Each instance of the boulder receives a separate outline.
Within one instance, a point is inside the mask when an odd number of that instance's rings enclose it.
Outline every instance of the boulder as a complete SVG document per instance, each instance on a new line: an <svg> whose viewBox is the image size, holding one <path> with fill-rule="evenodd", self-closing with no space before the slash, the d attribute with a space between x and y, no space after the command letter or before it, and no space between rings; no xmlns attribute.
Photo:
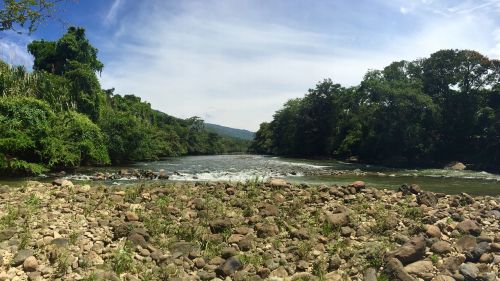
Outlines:
<svg viewBox="0 0 500 281"><path fill-rule="evenodd" d="M440 228L434 225L428 225L425 227L426 233L429 237L437 238L440 238L442 234Z"/></svg>
<svg viewBox="0 0 500 281"><path fill-rule="evenodd" d="M463 164L463 163L456 161L448 163L445 167L445 169L454 170L464 170L466 169L466 165Z"/></svg>

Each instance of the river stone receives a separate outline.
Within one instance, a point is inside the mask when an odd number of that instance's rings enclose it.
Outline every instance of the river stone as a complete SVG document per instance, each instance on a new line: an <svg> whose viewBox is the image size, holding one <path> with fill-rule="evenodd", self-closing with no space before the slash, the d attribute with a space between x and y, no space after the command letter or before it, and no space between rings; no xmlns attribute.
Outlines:
<svg viewBox="0 0 500 281"><path fill-rule="evenodd" d="M23 250L19 250L14 256L11 262L12 265L16 267L17 266L21 265L28 257L33 256L34 252L33 250L29 249L21 249Z"/></svg>
<svg viewBox="0 0 500 281"><path fill-rule="evenodd" d="M489 243L487 242L480 242L482 243L478 243L475 248L470 251L466 252L466 261L476 262L479 261L480 257L489 250Z"/></svg>
<svg viewBox="0 0 500 281"><path fill-rule="evenodd" d="M213 234L214 233L220 233L231 227L231 224L228 220L224 219L216 219L210 223L210 228Z"/></svg>
<svg viewBox="0 0 500 281"><path fill-rule="evenodd" d="M445 275L439 275L435 277L430 281L454 281L456 280L452 277Z"/></svg>
<svg viewBox="0 0 500 281"><path fill-rule="evenodd" d="M220 266L219 266L216 270L217 275L224 277L233 275L236 271L241 269L243 268L243 264L239 259L238 257L233 256L228 259Z"/></svg>
<svg viewBox="0 0 500 281"><path fill-rule="evenodd" d="M175 252L181 253L181 254L186 256L190 253L194 251L199 251L199 247L196 243L184 242L174 242L176 243L172 243L169 247L170 252L173 253L177 253Z"/></svg>
<svg viewBox="0 0 500 281"><path fill-rule="evenodd" d="M265 238L272 237L278 234L279 233L279 229L275 224L267 223L258 223L255 227L257 231L257 236L260 238Z"/></svg>
<svg viewBox="0 0 500 281"><path fill-rule="evenodd" d="M377 278L376 269L372 268L369 268L365 270L364 275L364 281L377 281Z"/></svg>
<svg viewBox="0 0 500 281"><path fill-rule="evenodd" d="M0 242L3 241L8 240L14 236L16 232L16 229L14 228L5 228L7 229L0 230Z"/></svg>
<svg viewBox="0 0 500 281"><path fill-rule="evenodd" d="M276 206L269 204L263 204L259 209L259 214L265 217L268 216L277 216L279 212L278 208Z"/></svg>
<svg viewBox="0 0 500 281"><path fill-rule="evenodd" d="M125 220L129 222L138 221L139 221L139 216L134 212L133 212L130 211L125 213Z"/></svg>
<svg viewBox="0 0 500 281"><path fill-rule="evenodd" d="M445 167L445 169L456 170L462 170L466 169L466 165L463 164L463 163L456 161L448 163Z"/></svg>
<svg viewBox="0 0 500 281"><path fill-rule="evenodd" d="M52 240L50 244L60 248L64 248L68 246L69 244L69 240L65 238L56 238Z"/></svg>
<svg viewBox="0 0 500 281"><path fill-rule="evenodd" d="M420 260L425 254L426 246L426 242L423 236L416 236L399 248L389 254L389 256L396 258L404 264L408 264Z"/></svg>
<svg viewBox="0 0 500 281"><path fill-rule="evenodd" d="M469 251L475 248L477 244L476 239L475 237L468 235L462 237L457 241L455 243L455 249L456 247L458 251L464 252Z"/></svg>
<svg viewBox="0 0 500 281"><path fill-rule="evenodd" d="M440 228L434 225L427 225L426 228L426 233L429 237L440 238L442 234Z"/></svg>
<svg viewBox="0 0 500 281"><path fill-rule="evenodd" d="M390 258L387 263L385 268L386 272L390 277L389 281L390 280L407 281L417 281L407 273L404 269L402 263L398 259L394 258Z"/></svg>
<svg viewBox="0 0 500 281"><path fill-rule="evenodd" d="M288 183L283 179L271 179L269 182L269 184L273 187L287 187L288 185Z"/></svg>
<svg viewBox="0 0 500 281"><path fill-rule="evenodd" d="M222 249L221 253L221 257L225 259L229 258L236 255L237 254L237 250L235 248L231 247L227 247L227 248Z"/></svg>
<svg viewBox="0 0 500 281"><path fill-rule="evenodd" d="M433 207L437 204L438 200L436 196L431 192L423 192L417 195L417 203L420 205L425 205L429 207Z"/></svg>
<svg viewBox="0 0 500 281"><path fill-rule="evenodd" d="M199 271L198 270L197 275L202 281L206 281L215 279L216 277L216 273L211 271Z"/></svg>
<svg viewBox="0 0 500 281"><path fill-rule="evenodd" d="M348 213L337 213L333 214L331 213L327 213L326 215L326 219L328 223L329 223L334 227L338 228L344 226L346 226L349 222L349 218L347 214Z"/></svg>
<svg viewBox="0 0 500 281"><path fill-rule="evenodd" d="M24 271L28 272L32 272L37 270L36 269L38 268L38 261L34 256L30 256L26 258L23 263L23 267Z"/></svg>
<svg viewBox="0 0 500 281"><path fill-rule="evenodd" d="M134 232L127 237L127 240L131 242L133 245L138 246L138 245L145 248L146 246L147 248L148 244L145 238L141 234Z"/></svg>
<svg viewBox="0 0 500 281"><path fill-rule="evenodd" d="M479 236L481 233L481 227L477 225L477 224L475 221L468 219L458 223L456 227L458 231L464 234L470 234L475 236Z"/></svg>
<svg viewBox="0 0 500 281"><path fill-rule="evenodd" d="M461 265L459 269L460 273L464 276L465 279L463 280L468 281L476 281L479 273L479 269L478 268L475 264L471 263L465 263Z"/></svg>
<svg viewBox="0 0 500 281"><path fill-rule="evenodd" d="M400 192L405 196L414 194L416 195L422 192L422 190L420 186L416 184L406 185L408 184L404 184L398 188L398 192Z"/></svg>
<svg viewBox="0 0 500 281"><path fill-rule="evenodd" d="M428 276L432 277L433 265L431 261L421 260L423 261L417 261L408 265L404 267L404 269L407 273L415 275L422 278L427 279Z"/></svg>
<svg viewBox="0 0 500 281"><path fill-rule="evenodd" d="M451 244L445 241L439 241L432 244L431 249L432 252L439 254L443 254L450 253L452 250Z"/></svg>

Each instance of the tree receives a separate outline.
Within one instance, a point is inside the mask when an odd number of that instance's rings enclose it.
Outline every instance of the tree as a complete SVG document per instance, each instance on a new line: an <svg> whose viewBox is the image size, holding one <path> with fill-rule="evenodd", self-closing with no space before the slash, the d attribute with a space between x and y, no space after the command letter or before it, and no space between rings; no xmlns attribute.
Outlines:
<svg viewBox="0 0 500 281"><path fill-rule="evenodd" d="M3 5L1 5L0 16L0 31L11 30L17 31L18 33L22 33L16 29L16 25L22 28L27 27L30 34L35 31L41 23L50 18L53 18L56 12L57 12L56 5L66 0L3 0Z"/></svg>

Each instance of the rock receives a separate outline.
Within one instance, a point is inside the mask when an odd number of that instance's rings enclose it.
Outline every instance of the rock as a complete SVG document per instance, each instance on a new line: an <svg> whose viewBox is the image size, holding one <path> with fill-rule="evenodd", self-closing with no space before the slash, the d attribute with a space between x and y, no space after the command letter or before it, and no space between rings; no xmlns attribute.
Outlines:
<svg viewBox="0 0 500 281"><path fill-rule="evenodd" d="M422 192L422 190L419 185L414 184L410 185L404 184L402 186L398 188L398 192L400 192L405 196L413 194L417 195L418 194Z"/></svg>
<svg viewBox="0 0 500 281"><path fill-rule="evenodd" d="M463 164L463 163L456 161L448 163L444 168L446 169L453 170L464 170L466 169L466 165Z"/></svg>
<svg viewBox="0 0 500 281"><path fill-rule="evenodd" d="M7 240L8 240L14 236L16 232L16 229L14 228L8 228L0 230L0 242Z"/></svg>
<svg viewBox="0 0 500 281"><path fill-rule="evenodd" d="M498 252L496 253L500 252L500 243L491 243L490 246L491 251L494 252Z"/></svg>
<svg viewBox="0 0 500 281"><path fill-rule="evenodd" d="M423 236L416 236L399 248L389 254L389 257L395 257L404 264L408 264L420 260L425 254L426 246L426 242Z"/></svg>
<svg viewBox="0 0 500 281"><path fill-rule="evenodd" d="M365 270L364 275L364 281L377 281L377 278L376 269L372 268L369 268Z"/></svg>
<svg viewBox="0 0 500 281"><path fill-rule="evenodd" d="M24 271L28 272L32 272L37 270L38 266L38 261L34 256L30 256L26 258L23 263L23 267Z"/></svg>
<svg viewBox="0 0 500 281"><path fill-rule="evenodd" d="M478 268L475 264L471 263L465 263L461 265L459 269L460 273L464 276L464 280L467 281L476 281L479 273L479 269Z"/></svg>
<svg viewBox="0 0 500 281"><path fill-rule="evenodd" d="M231 223L227 220L221 219L216 219L210 223L210 228L213 234L214 233L220 233L231 227Z"/></svg>
<svg viewBox="0 0 500 281"><path fill-rule="evenodd" d="M293 238L296 238L301 240L305 240L310 238L310 234L309 236L307 229L303 228L299 229L295 229L290 232L290 236Z"/></svg>
<svg viewBox="0 0 500 281"><path fill-rule="evenodd" d="M417 203L420 205L425 205L429 207L433 207L437 204L438 200L436 196L431 192L423 192L417 195Z"/></svg>
<svg viewBox="0 0 500 281"><path fill-rule="evenodd" d="M125 220L129 222L139 221L139 216L134 212L130 212L130 211L125 213Z"/></svg>
<svg viewBox="0 0 500 281"><path fill-rule="evenodd" d="M326 215L326 219L329 224L336 228L340 228L340 227L348 225L349 221L349 215L348 217L347 213L337 213L331 214L333 213L327 213Z"/></svg>
<svg viewBox="0 0 500 281"><path fill-rule="evenodd" d="M221 257L225 259L229 258L236 255L237 253L236 249L232 247L229 247L222 249L221 253Z"/></svg>
<svg viewBox="0 0 500 281"><path fill-rule="evenodd" d="M286 269L282 266L279 267L271 272L270 275L271 279L272 277L281 278L286 278L288 277L288 273Z"/></svg>
<svg viewBox="0 0 500 281"><path fill-rule="evenodd" d="M390 279L388 280L399 281L417 281L407 273L404 269L402 263L398 259L394 258L390 258L387 263L385 267L385 272L389 275Z"/></svg>
<svg viewBox="0 0 500 281"><path fill-rule="evenodd" d="M55 238L49 243L52 245L59 248L64 248L68 246L69 244L69 240L66 238Z"/></svg>
<svg viewBox="0 0 500 281"><path fill-rule="evenodd" d="M127 237L127 240L131 242L134 246L139 246L144 247L144 248L148 246L148 244L144 236L138 233L134 232Z"/></svg>
<svg viewBox="0 0 500 281"><path fill-rule="evenodd" d="M454 281L456 280L452 277L445 275L439 275L435 277L430 281Z"/></svg>
<svg viewBox="0 0 500 281"><path fill-rule="evenodd" d="M489 243L487 242L481 242L476 245L476 247L470 251L466 252L466 261L474 262L478 262L482 255L488 251L489 249Z"/></svg>
<svg viewBox="0 0 500 281"><path fill-rule="evenodd" d="M201 280L206 281L211 280L215 280L216 276L216 273L211 271L199 271L198 270L197 275Z"/></svg>
<svg viewBox="0 0 500 281"><path fill-rule="evenodd" d="M272 237L278 234L279 233L279 229L275 224L265 223L258 223L255 227L257 232L257 236L260 238L265 238Z"/></svg>
<svg viewBox="0 0 500 281"><path fill-rule="evenodd" d="M14 256L11 262L12 265L16 267L24 263L24 262L28 257L33 256L34 252L33 250L27 249L22 249L24 250L19 250Z"/></svg>
<svg viewBox="0 0 500 281"><path fill-rule="evenodd" d="M358 191L362 189L365 188L366 185L364 181L356 181L352 183L349 185L353 187Z"/></svg>
<svg viewBox="0 0 500 281"><path fill-rule="evenodd" d="M237 270L239 270L243 268L243 264L239 259L239 258L233 256L228 259L220 266L216 269L216 274L222 277L230 276L234 274Z"/></svg>
<svg viewBox="0 0 500 281"><path fill-rule="evenodd" d="M167 179L170 177L166 174L168 173L163 169L160 169L158 175L158 179Z"/></svg>
<svg viewBox="0 0 500 281"><path fill-rule="evenodd" d="M75 186L74 185L71 181L64 179L57 179L53 181L52 184L56 186L65 187L71 188Z"/></svg>
<svg viewBox="0 0 500 281"><path fill-rule="evenodd" d="M199 246L195 243L185 242L174 242L176 243L172 243L169 247L169 249L172 254L177 252L180 253L185 256L190 255L188 254L194 251L198 251L199 250Z"/></svg>
<svg viewBox="0 0 500 281"><path fill-rule="evenodd" d="M452 250L451 244L445 241L439 241L432 244L431 249L432 252L439 254L443 254L450 253Z"/></svg>
<svg viewBox="0 0 500 281"><path fill-rule="evenodd" d="M434 225L428 225L424 228L426 229L426 233L429 237L440 238L442 234L440 228Z"/></svg>
<svg viewBox="0 0 500 281"><path fill-rule="evenodd" d="M237 244L240 250L243 251L247 251L251 250L253 246L253 242L252 242L251 238L245 238L237 242Z"/></svg>
<svg viewBox="0 0 500 281"><path fill-rule="evenodd" d="M274 178L276 179L271 179L269 182L270 186L275 187L287 187L288 185L288 183L283 179L278 179Z"/></svg>
<svg viewBox="0 0 500 281"><path fill-rule="evenodd" d="M475 221L468 219L457 224L456 229L461 233L466 234L470 234L475 236L479 236L481 233L481 227L477 225L477 224Z"/></svg>
<svg viewBox="0 0 500 281"><path fill-rule="evenodd" d="M476 239L476 238L472 236L467 235L460 238L460 239L455 242L455 248L457 248L457 250L461 252L465 252L470 251L475 248L477 244Z"/></svg>
<svg viewBox="0 0 500 281"><path fill-rule="evenodd" d="M431 261L421 260L422 261L417 261L408 265L404 267L404 269L407 273L415 275L421 278L432 277L433 265Z"/></svg>
<svg viewBox="0 0 500 281"><path fill-rule="evenodd" d="M259 214L265 217L268 216L277 216L279 212L278 208L276 206L269 204L265 203L267 204L263 204L259 209Z"/></svg>

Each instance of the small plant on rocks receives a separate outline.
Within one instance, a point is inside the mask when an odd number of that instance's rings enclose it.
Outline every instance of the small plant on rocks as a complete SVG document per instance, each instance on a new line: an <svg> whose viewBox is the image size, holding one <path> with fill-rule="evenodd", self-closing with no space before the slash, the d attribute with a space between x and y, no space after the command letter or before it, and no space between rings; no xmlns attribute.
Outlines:
<svg viewBox="0 0 500 281"><path fill-rule="evenodd" d="M134 265L133 252L132 246L129 244L125 244L124 246L117 249L114 253L113 257L111 261L111 266L113 270L114 271L118 274L119 274L132 270Z"/></svg>

